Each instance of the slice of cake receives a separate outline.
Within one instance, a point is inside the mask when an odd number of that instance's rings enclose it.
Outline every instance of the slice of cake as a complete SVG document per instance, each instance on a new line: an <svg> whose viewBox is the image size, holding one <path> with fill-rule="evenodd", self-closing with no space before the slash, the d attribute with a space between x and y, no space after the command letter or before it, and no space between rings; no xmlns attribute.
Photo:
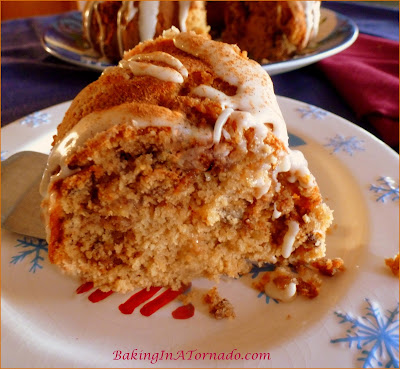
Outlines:
<svg viewBox="0 0 400 369"><path fill-rule="evenodd" d="M163 286L175 289L200 277L216 280L222 275L237 277L248 272L254 264L270 263L277 264L310 262L325 255L325 234L332 220L332 212L323 201L319 189L303 155L289 148L287 129L275 96L271 79L259 64L249 59L238 47L210 40L206 37L171 29L157 39L142 43L126 54L118 66L108 68L97 81L86 87L74 100L58 129L42 183L43 209L46 226L50 260L69 274L76 275L102 289L124 292L140 287Z"/></svg>
<svg viewBox="0 0 400 369"><path fill-rule="evenodd" d="M198 33L207 33L209 29L207 25L205 6L204 1L87 1L82 12L83 35L86 40L95 51L108 60L117 62L123 57L123 53L141 42L160 36L162 32L174 26L183 31L194 31Z"/></svg>
<svg viewBox="0 0 400 369"><path fill-rule="evenodd" d="M222 31L222 40L229 43L236 44L242 49L248 51L250 57L260 62L269 62L285 60L302 51L318 33L320 18L320 1L220 1L207 3L207 9L211 28Z"/></svg>

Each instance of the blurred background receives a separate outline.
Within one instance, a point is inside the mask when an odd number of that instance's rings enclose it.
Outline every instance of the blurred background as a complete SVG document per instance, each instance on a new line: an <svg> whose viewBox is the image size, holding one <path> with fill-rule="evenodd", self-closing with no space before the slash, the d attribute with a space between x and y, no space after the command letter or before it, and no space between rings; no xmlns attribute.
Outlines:
<svg viewBox="0 0 400 369"><path fill-rule="evenodd" d="M32 16L55 14L78 9L82 1L1 1L1 20L21 18ZM385 6L399 8L399 1L368 1L369 4L375 4L378 6Z"/></svg>
<svg viewBox="0 0 400 369"><path fill-rule="evenodd" d="M5 20L28 17L32 16L47 15L55 14L73 10L77 10L79 6L80 1L1 1L1 21Z"/></svg>

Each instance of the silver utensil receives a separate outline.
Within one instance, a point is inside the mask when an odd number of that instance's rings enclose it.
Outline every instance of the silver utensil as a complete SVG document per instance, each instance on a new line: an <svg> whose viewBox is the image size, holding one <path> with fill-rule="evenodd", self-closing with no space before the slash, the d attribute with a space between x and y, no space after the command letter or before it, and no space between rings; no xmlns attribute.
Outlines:
<svg viewBox="0 0 400 369"><path fill-rule="evenodd" d="M46 239L45 227L41 220L41 216L40 205L42 198L39 192L39 188L43 172L46 166L48 155L30 151L24 151L13 155L1 163L1 224L2 228L17 233L42 239Z"/></svg>

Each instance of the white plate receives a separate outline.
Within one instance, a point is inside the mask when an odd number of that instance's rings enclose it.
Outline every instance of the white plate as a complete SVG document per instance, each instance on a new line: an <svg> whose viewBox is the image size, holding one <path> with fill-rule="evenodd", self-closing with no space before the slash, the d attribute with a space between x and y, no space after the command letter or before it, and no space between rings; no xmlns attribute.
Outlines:
<svg viewBox="0 0 400 369"><path fill-rule="evenodd" d="M347 17L333 11L321 8L321 22L318 36L305 51L293 58L282 62L275 62L263 65L264 69L271 75L274 75L294 70L308 65L338 53L350 46L356 39L358 35L358 27L352 20ZM67 62L97 70L103 70L107 67L113 65L99 56L90 49L89 44L82 38L82 20L81 13L75 12L62 17L48 29L43 36L42 41L43 47L51 54L58 58Z"/></svg>
<svg viewBox="0 0 400 369"><path fill-rule="evenodd" d="M235 320L216 321L208 315L205 305L196 301L194 317L186 320L174 320L170 313L180 305L175 300L150 317L143 317L138 310L131 315L122 315L117 307L131 295L114 294L95 305L87 300L89 293L75 295L78 282L62 274L48 262L44 242L3 231L1 252L2 310L2 367L319 367L399 366L398 307L399 282L384 264L384 259L393 256L398 250L399 223L398 176L398 155L384 144L365 131L337 116L310 105L285 98L278 98L291 135L291 144L303 151L329 205L334 209L335 222L327 241L330 257L343 257L348 270L332 279L325 278L320 295L314 301L299 297L292 303L277 303L251 288L251 276L221 282L219 288L221 294L233 303L237 315ZM30 115L2 129L2 158L23 150L48 151L55 130L70 102L66 102ZM118 351L133 353L144 360L115 360ZM214 284L198 279L192 287L205 290ZM269 353L269 359L260 359L260 353ZM249 360L241 360L238 355L248 355ZM209 360L214 352L219 360Z"/></svg>

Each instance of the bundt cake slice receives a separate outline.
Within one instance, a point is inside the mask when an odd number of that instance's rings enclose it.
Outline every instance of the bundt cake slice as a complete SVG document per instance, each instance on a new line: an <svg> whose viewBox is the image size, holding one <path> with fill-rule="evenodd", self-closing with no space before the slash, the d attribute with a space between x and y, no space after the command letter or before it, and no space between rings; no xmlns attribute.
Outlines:
<svg viewBox="0 0 400 369"><path fill-rule="evenodd" d="M254 264L307 262L325 256L325 233L332 220L332 212L323 201L318 187L302 154L289 148L287 129L275 97L271 79L259 64L249 59L238 47L210 40L206 37L171 29L157 39L142 43L126 54L118 66L106 69L99 79L85 88L74 100L58 129L42 183L43 209L46 226L50 260L69 274L80 276L84 281L93 281L98 288L123 292L154 286L178 288L197 278L204 277L217 280L222 275L235 277L248 272Z"/></svg>

